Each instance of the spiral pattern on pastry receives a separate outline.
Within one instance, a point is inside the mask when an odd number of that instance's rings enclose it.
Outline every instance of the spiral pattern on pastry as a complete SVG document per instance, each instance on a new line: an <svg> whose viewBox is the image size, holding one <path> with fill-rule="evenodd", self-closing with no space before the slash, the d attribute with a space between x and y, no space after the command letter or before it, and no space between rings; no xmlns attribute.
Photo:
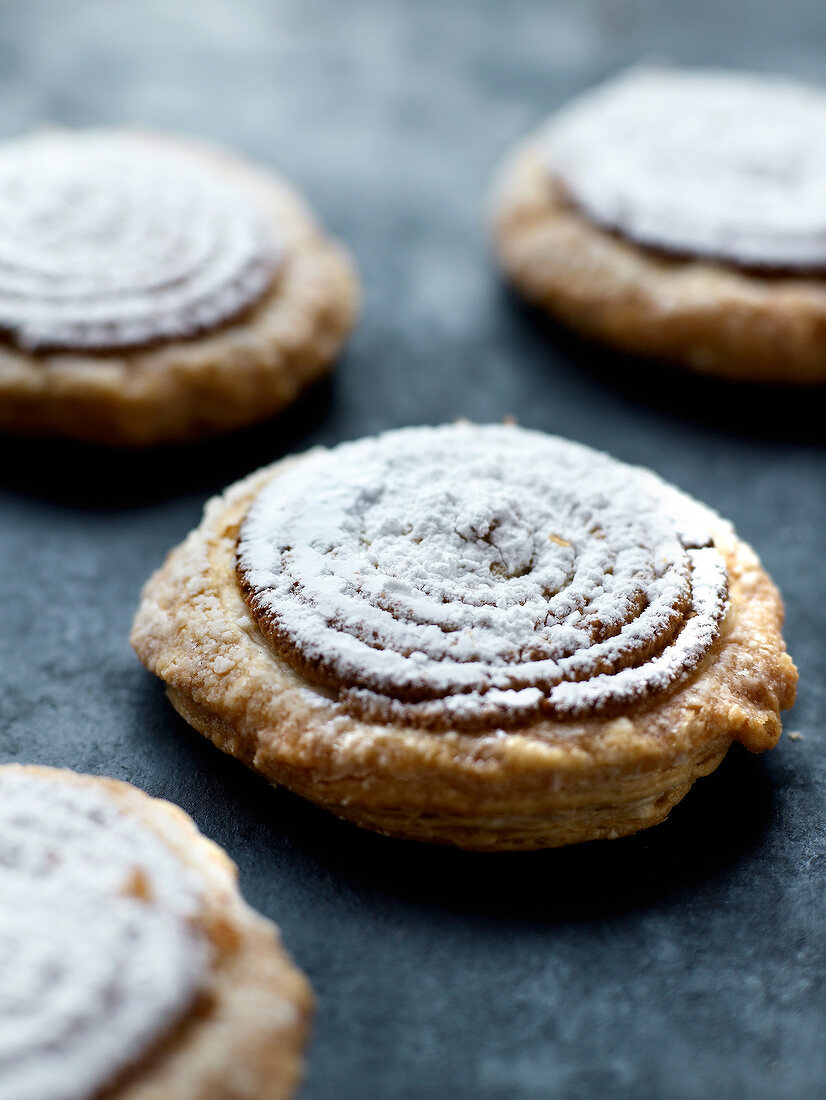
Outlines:
<svg viewBox="0 0 826 1100"><path fill-rule="evenodd" d="M256 623L281 656L309 679L329 689L350 712L372 721L399 720L428 727L469 728L516 725L544 716L567 719L614 713L642 704L671 689L698 666L716 638L727 604L727 569L710 531L723 521L652 474L570 442L513 427L461 425L405 429L309 455L269 482L251 503L239 535L236 572Z"/></svg>
<svg viewBox="0 0 826 1100"><path fill-rule="evenodd" d="M24 1100L90 1100L143 1055L190 1007L201 983L208 958L205 939L192 922L199 908L198 886L193 877L158 837L118 808L104 793L87 787L8 770L0 775L0 1096Z"/></svg>
<svg viewBox="0 0 826 1100"><path fill-rule="evenodd" d="M172 143L127 132L96 130L81 132L47 132L0 146L0 326L20 347L87 350L126 347L191 336L215 328L257 301L272 283L281 249L271 222L253 194L206 158L177 149Z"/></svg>
<svg viewBox="0 0 826 1100"><path fill-rule="evenodd" d="M789 269L826 267L826 216L822 197L826 183L826 95L819 89L781 78L727 71L681 69L648 65L636 67L573 101L553 116L539 142L551 172L590 220L647 246L749 266Z"/></svg>

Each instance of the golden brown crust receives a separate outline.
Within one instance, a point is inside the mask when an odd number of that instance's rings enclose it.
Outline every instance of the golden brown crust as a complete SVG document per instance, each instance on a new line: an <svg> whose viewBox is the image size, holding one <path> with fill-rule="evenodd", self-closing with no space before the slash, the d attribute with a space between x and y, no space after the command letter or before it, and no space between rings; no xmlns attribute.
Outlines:
<svg viewBox="0 0 826 1100"><path fill-rule="evenodd" d="M5 768L41 775L60 782L104 788L123 812L133 815L154 832L188 865L196 869L205 889L200 921L215 950L206 992L171 1035L104 1093L107 1100L280 1100L291 1096L302 1075L302 1055L312 1015L312 995L307 981L290 960L281 943L277 928L248 907L237 890L237 869L222 849L201 835L189 816L169 802L152 798L128 784L58 769L7 764Z"/></svg>
<svg viewBox="0 0 826 1100"><path fill-rule="evenodd" d="M826 381L826 277L751 273L723 263L668 256L635 244L592 223L569 202L540 155L535 140L522 145L505 163L494 197L493 228L496 253L508 277L527 298L584 334L626 351L684 365L697 371L762 382L817 383Z"/></svg>
<svg viewBox="0 0 826 1100"><path fill-rule="evenodd" d="M251 168L232 157L199 144L146 135L146 140L165 143L186 151L256 193L270 214L286 250L272 288L244 315L216 329L191 338L105 354L70 352L27 352L7 342L0 346L0 431L57 435L101 444L135 446L195 438L216 431L233 429L267 418L287 406L305 387L325 374L354 323L359 292L354 269L343 247L325 236L303 201L281 178Z"/></svg>
<svg viewBox="0 0 826 1100"><path fill-rule="evenodd" d="M772 747L781 734L779 711L793 703L797 675L781 637L782 607L779 595L751 549L722 528L716 539L729 567L731 606L716 642L696 673L672 693L634 714L610 720L538 721L512 732L431 731L359 720L276 655L251 619L235 577L235 546L240 523L257 491L295 459L259 471L208 504L202 523L146 584L131 640L143 664L165 681L172 704L196 729L275 783L280 783L346 819L384 833L483 850L540 848L629 833L662 820L695 780L718 766L733 739L755 752Z"/></svg>

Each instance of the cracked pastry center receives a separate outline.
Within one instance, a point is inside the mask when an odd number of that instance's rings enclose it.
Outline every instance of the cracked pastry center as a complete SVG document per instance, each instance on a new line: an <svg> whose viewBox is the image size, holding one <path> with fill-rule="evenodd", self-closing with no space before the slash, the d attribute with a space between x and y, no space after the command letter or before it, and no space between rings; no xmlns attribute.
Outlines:
<svg viewBox="0 0 826 1100"><path fill-rule="evenodd" d="M698 666L717 636L727 603L727 571L709 531L717 517L652 474L572 443L513 427L458 425L434 429L406 429L311 455L266 485L251 505L240 531L236 565L242 592L258 625L278 654L311 680L333 690L348 711L371 721L400 719L428 727L484 728L519 725L544 715L561 719L607 714L646 702L672 688Z"/></svg>
<svg viewBox="0 0 826 1100"><path fill-rule="evenodd" d="M5 144L0 152L0 328L23 348L87 349L138 346L159 340L186 337L217 327L257 301L272 283L282 250L266 215L249 191L223 176L204 159L189 156L161 142L123 131L48 132Z"/></svg>

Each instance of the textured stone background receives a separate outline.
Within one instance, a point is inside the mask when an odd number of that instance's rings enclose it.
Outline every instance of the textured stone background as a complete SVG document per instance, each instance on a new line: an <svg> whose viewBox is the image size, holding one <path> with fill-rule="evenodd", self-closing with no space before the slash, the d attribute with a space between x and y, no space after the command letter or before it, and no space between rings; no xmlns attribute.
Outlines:
<svg viewBox="0 0 826 1100"><path fill-rule="evenodd" d="M193 3L18 0L0 10L0 135L46 121L79 124L138 121L218 139L293 176L358 258L365 286L364 317L334 379L279 420L229 440L132 457L71 448L0 442L0 759L57 763L120 777L179 802L238 861L246 896L281 924L287 944L318 991L318 1016L304 1098L803 1097L826 1095L826 764L823 751L826 486L823 393L756 392L651 370L582 345L532 316L503 291L488 260L483 208L490 176L505 147L566 97L627 62L652 52L690 63L725 63L823 78L826 14L819 0L780 4L611 0L495 2L440 0L201 0ZM757 548L787 597L788 641L801 669L800 701L786 728L803 732L763 760L738 751L659 828L634 839L568 851L490 858L419 847L363 834L264 784L201 740L170 712L159 686L138 665L125 641L141 583L196 521L205 498L232 479L292 449L400 425L454 418L498 419L508 414L652 467L729 516Z"/></svg>

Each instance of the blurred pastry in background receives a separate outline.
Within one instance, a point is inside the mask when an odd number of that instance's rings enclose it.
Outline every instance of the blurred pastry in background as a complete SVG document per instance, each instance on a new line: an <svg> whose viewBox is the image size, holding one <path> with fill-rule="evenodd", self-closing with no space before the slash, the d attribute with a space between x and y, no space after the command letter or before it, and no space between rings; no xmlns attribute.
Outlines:
<svg viewBox="0 0 826 1100"><path fill-rule="evenodd" d="M239 482L208 504L202 521L147 583L131 637L141 661L165 682L171 703L192 726L272 781L363 827L392 835L480 850L534 849L626 835L662 821L698 778L716 769L734 741L757 753L775 746L781 731L779 712L794 701L797 673L782 641L782 599L753 552L719 516L649 473L569 441L512 426L455 425L394 431L278 462Z"/></svg>
<svg viewBox="0 0 826 1100"><path fill-rule="evenodd" d="M627 351L719 375L762 382L817 383L826 378L826 92L774 76L645 65L631 69L564 106L508 158L495 189L493 215L494 246L507 276L527 298L584 334Z"/></svg>
<svg viewBox="0 0 826 1100"><path fill-rule="evenodd" d="M154 799L124 783L46 767L0 766L0 1096L34 1100L90 1100L102 1096L116 1100L280 1100L291 1095L299 1079L312 1002L308 983L287 957L274 926L250 909L238 893L236 869L222 850L200 834L189 817L172 804Z"/></svg>
<svg viewBox="0 0 826 1100"><path fill-rule="evenodd" d="M97 443L132 446L191 438L248 425L282 410L309 384L327 372L354 321L357 304L356 276L344 250L326 236L301 198L280 178L206 145L138 130L49 130L0 144L0 430L70 437Z"/></svg>

